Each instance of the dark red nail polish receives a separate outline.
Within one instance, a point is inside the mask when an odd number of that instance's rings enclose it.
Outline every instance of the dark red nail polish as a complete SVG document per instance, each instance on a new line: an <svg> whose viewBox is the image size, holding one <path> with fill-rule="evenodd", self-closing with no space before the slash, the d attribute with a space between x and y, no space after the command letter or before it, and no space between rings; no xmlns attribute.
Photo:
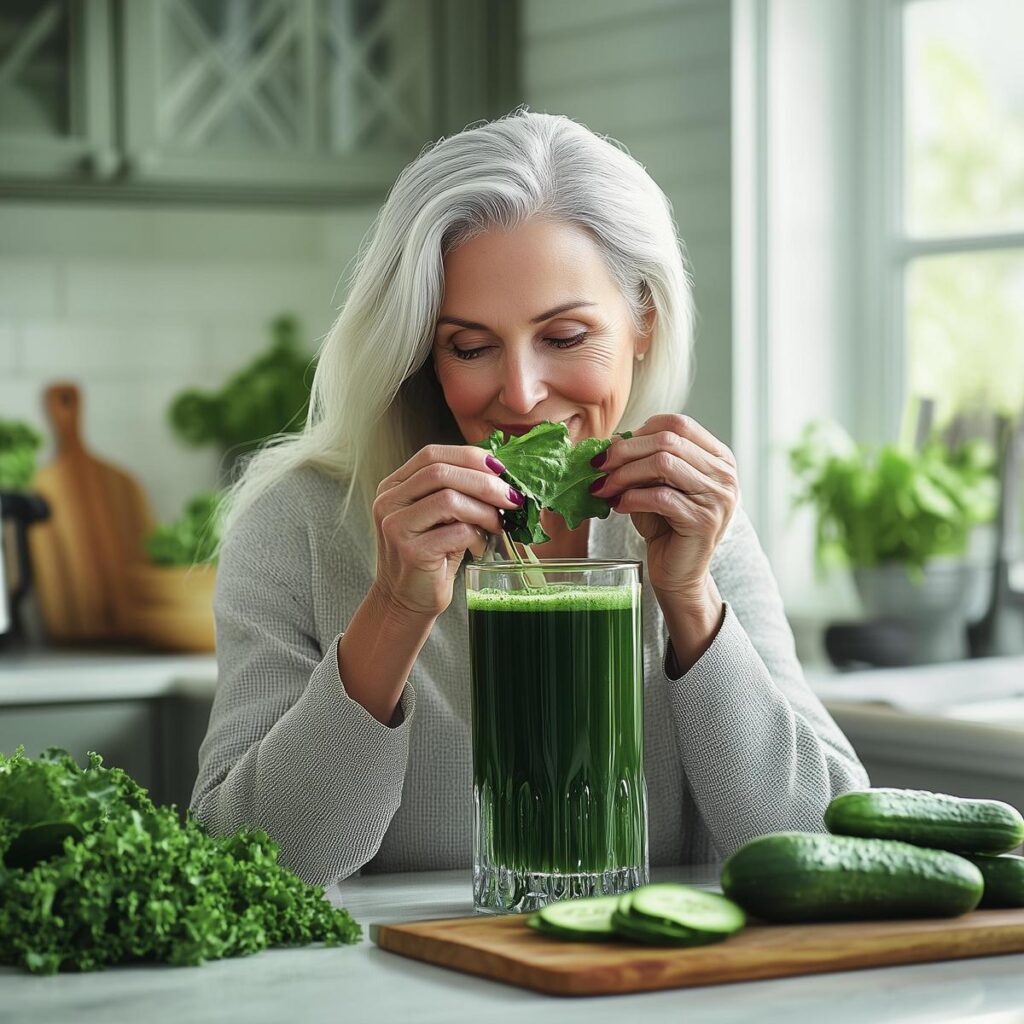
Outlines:
<svg viewBox="0 0 1024 1024"><path fill-rule="evenodd" d="M495 473L499 475L504 472L506 467L497 459L493 455L488 455L485 460L486 465Z"/></svg>
<svg viewBox="0 0 1024 1024"><path fill-rule="evenodd" d="M509 487L509 498L518 506L522 506L525 501L525 497L517 489Z"/></svg>
<svg viewBox="0 0 1024 1024"><path fill-rule="evenodd" d="M590 461L590 464L595 468L601 467L607 459L607 451L603 451L594 456Z"/></svg>
<svg viewBox="0 0 1024 1024"><path fill-rule="evenodd" d="M593 481L590 486L589 489L591 493L596 493L602 489L606 482L608 476L602 476Z"/></svg>
<svg viewBox="0 0 1024 1024"><path fill-rule="evenodd" d="M608 503L611 508L615 508L621 500L622 495L620 494L608 499Z"/></svg>

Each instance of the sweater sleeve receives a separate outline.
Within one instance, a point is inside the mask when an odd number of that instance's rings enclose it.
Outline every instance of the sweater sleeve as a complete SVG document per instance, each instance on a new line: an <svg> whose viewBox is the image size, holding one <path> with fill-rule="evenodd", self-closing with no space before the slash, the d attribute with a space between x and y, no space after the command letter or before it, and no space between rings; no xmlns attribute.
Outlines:
<svg viewBox="0 0 1024 1024"><path fill-rule="evenodd" d="M312 562L301 503L274 496L245 511L224 546L218 566L214 603L218 681L207 734L199 752L199 772L192 799L193 811L213 834L226 835L243 826L263 828L281 846L280 860L308 882L326 885L351 875L373 858L399 805L408 757L409 732L415 709L415 692L407 681L392 721L385 726L347 695L336 658L340 631L324 651L318 642L312 598Z"/></svg>
<svg viewBox="0 0 1024 1024"><path fill-rule="evenodd" d="M750 838L780 830L824 831L823 812L833 796L870 785L868 776L849 742L804 679L775 579L748 516L739 508L716 554L711 570L726 607L722 624L710 647L688 671L675 680L668 672L672 659L666 627L662 685L667 686L684 768L705 829L723 859Z"/></svg>

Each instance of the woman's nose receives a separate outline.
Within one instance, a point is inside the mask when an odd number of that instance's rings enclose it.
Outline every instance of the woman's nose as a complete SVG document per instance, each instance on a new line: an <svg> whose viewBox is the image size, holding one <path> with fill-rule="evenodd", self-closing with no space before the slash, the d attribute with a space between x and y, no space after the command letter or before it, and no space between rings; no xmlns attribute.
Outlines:
<svg viewBox="0 0 1024 1024"><path fill-rule="evenodd" d="M499 398L503 405L511 411L526 414L547 396L547 390L543 378L542 365L528 356L509 356L505 361L503 381Z"/></svg>

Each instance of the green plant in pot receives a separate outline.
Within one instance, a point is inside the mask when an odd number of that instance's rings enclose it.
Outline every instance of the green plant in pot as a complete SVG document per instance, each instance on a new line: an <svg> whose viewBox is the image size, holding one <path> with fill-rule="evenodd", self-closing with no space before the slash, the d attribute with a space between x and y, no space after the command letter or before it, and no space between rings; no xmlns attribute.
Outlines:
<svg viewBox="0 0 1024 1024"><path fill-rule="evenodd" d="M143 541L150 562L131 567L130 578L133 596L134 633L152 647L170 650L195 651L214 651L215 635L212 605L216 576L216 559L220 533L220 492L210 491L197 494L186 502L182 514L173 522L157 526Z"/></svg>
<svg viewBox="0 0 1024 1024"><path fill-rule="evenodd" d="M17 420L0 419L0 491L19 491L27 488L35 473L36 465L36 453L42 444L42 436L27 423Z"/></svg>
<svg viewBox="0 0 1024 1024"><path fill-rule="evenodd" d="M949 660L965 656L964 626L982 616L991 583L992 551L985 551L999 500L994 451L990 444L976 439L952 449L934 437L914 451L888 444L875 451L856 443L836 424L817 422L809 424L789 452L789 465L798 485L794 506L811 506L816 512L815 555L820 570L839 565L850 567L864 609L871 618L901 621L912 626L919 661Z"/></svg>
<svg viewBox="0 0 1024 1024"><path fill-rule="evenodd" d="M226 479L232 478L234 465L272 435L300 430L305 422L315 361L303 352L299 339L299 322L293 315L280 315L272 320L270 327L272 341L268 349L230 377L218 391L188 389L174 398L168 412L171 427L176 436L191 446L217 445L229 456L225 470Z"/></svg>

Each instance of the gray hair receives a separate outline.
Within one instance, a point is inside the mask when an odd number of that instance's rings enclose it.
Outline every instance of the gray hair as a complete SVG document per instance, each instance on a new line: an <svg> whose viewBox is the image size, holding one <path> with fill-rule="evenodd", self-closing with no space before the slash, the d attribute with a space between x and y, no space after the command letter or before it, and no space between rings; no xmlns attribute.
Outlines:
<svg viewBox="0 0 1024 1024"><path fill-rule="evenodd" d="M371 512L378 484L428 443L465 444L433 373L432 346L443 294L443 260L448 252L493 226L509 231L532 217L543 217L576 226L589 232L626 300L637 331L651 309L655 314L651 343L644 362L636 365L630 397L617 430L634 429L655 413L681 411L690 387L694 312L691 285L670 202L643 167L619 144L564 116L533 112L522 106L504 117L472 126L428 145L399 175L357 253L348 294L320 349L306 424L301 433L275 435L252 458L224 498L224 535L241 513L291 470L309 465L349 485L338 524L346 517L354 492L363 504L367 548L373 561L377 547Z"/></svg>

